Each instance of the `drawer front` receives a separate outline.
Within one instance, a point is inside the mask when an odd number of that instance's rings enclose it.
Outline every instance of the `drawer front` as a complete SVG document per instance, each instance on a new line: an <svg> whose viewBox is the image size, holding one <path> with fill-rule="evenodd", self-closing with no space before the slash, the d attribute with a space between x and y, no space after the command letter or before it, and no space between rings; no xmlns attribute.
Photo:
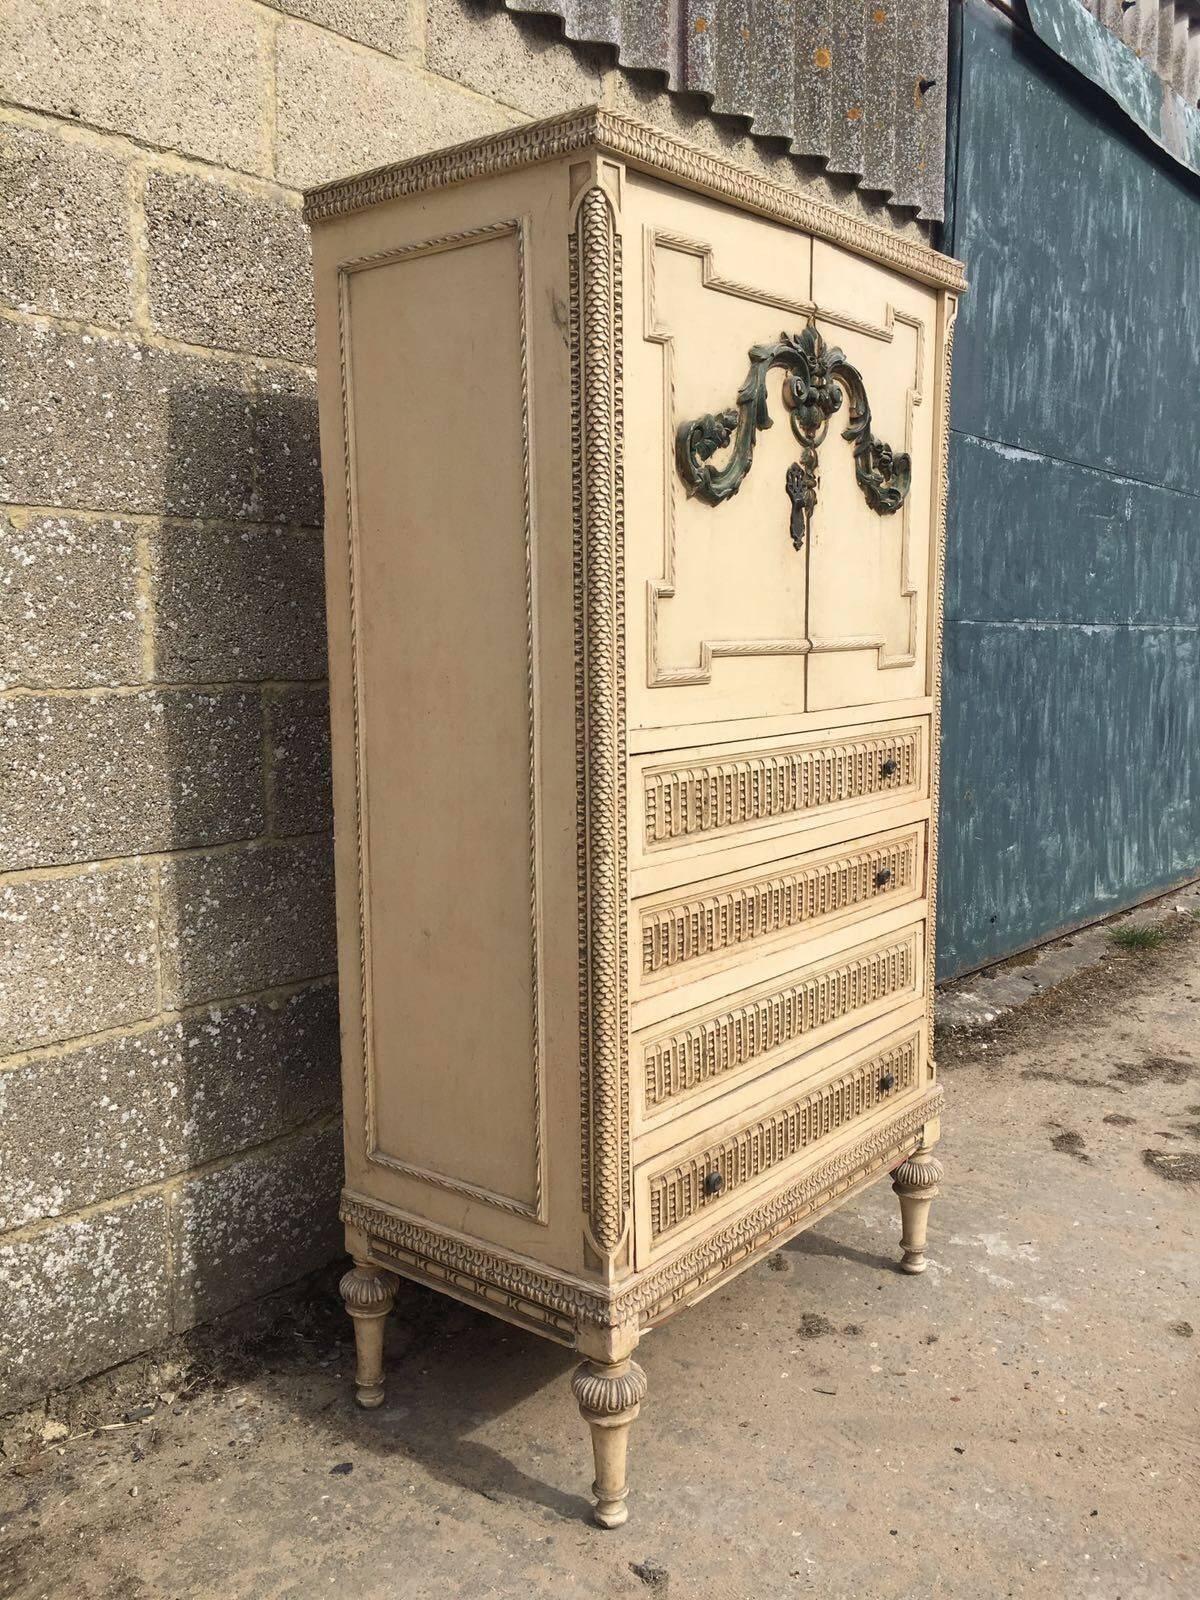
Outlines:
<svg viewBox="0 0 1200 1600"><path fill-rule="evenodd" d="M928 765L926 755L927 722L923 720L883 725L859 733L771 744L760 749L702 754L701 760L648 761L640 767L641 820L640 845L646 856L684 848L720 848L748 835L793 831L853 810L912 798L924 792Z"/></svg>
<svg viewBox="0 0 1200 1600"><path fill-rule="evenodd" d="M794 971L769 984L672 1019L668 1026L645 1030L635 1044L634 1060L640 1065L643 1122L685 1111L704 1093L721 1093L747 1078L764 1073L833 1036L911 1001L920 994L923 981L923 923Z"/></svg>
<svg viewBox="0 0 1200 1600"><path fill-rule="evenodd" d="M703 885L635 901L631 946L640 952L640 968L635 977L634 994L651 994L683 984L807 936L812 930L857 920L883 908L908 902L924 892L926 827L923 823L843 848L780 863L752 874L728 875Z"/></svg>
<svg viewBox="0 0 1200 1600"><path fill-rule="evenodd" d="M923 1035L919 1024L913 1024L893 1039L842 1062L801 1093L757 1107L728 1129L642 1164L634 1173L639 1265L696 1227L706 1227L737 1208L754 1188L792 1179L797 1166L821 1156L883 1107L892 1107L914 1094L922 1084Z"/></svg>

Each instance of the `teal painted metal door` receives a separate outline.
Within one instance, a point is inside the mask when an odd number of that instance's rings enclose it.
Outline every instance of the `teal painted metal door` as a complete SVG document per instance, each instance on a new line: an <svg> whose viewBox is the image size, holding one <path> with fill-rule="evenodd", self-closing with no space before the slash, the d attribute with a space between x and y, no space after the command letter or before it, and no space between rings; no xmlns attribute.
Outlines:
<svg viewBox="0 0 1200 1600"><path fill-rule="evenodd" d="M956 16L946 245L966 262L970 283L956 327L948 521L938 971L952 976L1200 872L1200 184L1155 150L1100 92L984 0L967 0Z"/></svg>

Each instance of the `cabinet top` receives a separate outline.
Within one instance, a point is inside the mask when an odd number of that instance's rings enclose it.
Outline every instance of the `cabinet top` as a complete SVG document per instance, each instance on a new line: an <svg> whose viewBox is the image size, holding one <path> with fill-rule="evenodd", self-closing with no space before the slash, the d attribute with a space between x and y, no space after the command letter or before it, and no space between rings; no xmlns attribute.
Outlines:
<svg viewBox="0 0 1200 1600"><path fill-rule="evenodd" d="M606 153L634 168L827 240L934 286L959 291L966 287L962 263L918 241L894 233L810 198L636 119L593 105L320 185L306 192L304 216L313 224L410 195L459 184L591 151Z"/></svg>

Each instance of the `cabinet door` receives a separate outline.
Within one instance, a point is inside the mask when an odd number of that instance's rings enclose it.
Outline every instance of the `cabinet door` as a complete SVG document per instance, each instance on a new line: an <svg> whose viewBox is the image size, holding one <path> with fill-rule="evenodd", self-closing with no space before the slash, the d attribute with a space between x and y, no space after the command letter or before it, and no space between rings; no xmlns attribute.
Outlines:
<svg viewBox="0 0 1200 1600"><path fill-rule="evenodd" d="M926 651L933 466L935 293L819 240L646 179L632 178L624 207L626 556L630 722L634 729L805 715L838 708L918 700L927 693ZM809 351L820 389L816 411L804 411L793 381L803 369ZM864 454L867 433L879 442Z"/></svg>
<svg viewBox="0 0 1200 1600"><path fill-rule="evenodd" d="M803 325L810 311L812 240L798 232L635 176L628 184L622 219L625 292L625 410L626 562L630 723L635 728L723 721L805 711L807 571L805 559L790 544L784 479L795 448L779 399L779 373L773 374L772 427L759 433L754 463L735 496L715 506L689 492L676 464L676 435L680 422L735 406L751 346Z"/></svg>
<svg viewBox="0 0 1200 1600"><path fill-rule="evenodd" d="M808 550L809 618L808 710L855 706L920 697L928 692L926 650L931 584L931 529L938 496L934 455L937 298L934 292L819 240L814 244L813 289L817 327L829 348L837 346L860 375L870 414L869 431L897 454L909 456L907 490L897 510L873 509L856 468L855 441L844 437L852 409L849 391L832 419L819 453L818 505L813 513Z"/></svg>

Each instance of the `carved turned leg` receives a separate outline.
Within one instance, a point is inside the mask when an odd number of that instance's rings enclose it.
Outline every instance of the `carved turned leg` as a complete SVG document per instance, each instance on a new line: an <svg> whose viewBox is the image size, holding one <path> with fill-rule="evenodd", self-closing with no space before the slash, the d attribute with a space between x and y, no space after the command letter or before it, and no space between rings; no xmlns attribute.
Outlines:
<svg viewBox="0 0 1200 1600"><path fill-rule="evenodd" d="M363 1408L375 1408L382 1404L384 1397L382 1352L385 1320L393 1306L398 1280L393 1274L365 1263L358 1262L341 1278L340 1289L347 1310L354 1321L357 1364L355 1383L357 1403Z"/></svg>
<svg viewBox="0 0 1200 1600"><path fill-rule="evenodd" d="M626 1467L628 1436L648 1387L644 1371L630 1357L610 1363L587 1359L573 1373L572 1390L591 1432L595 1469L593 1492L595 1498L594 1519L601 1527L614 1528L623 1524L628 1517Z"/></svg>
<svg viewBox="0 0 1200 1600"><path fill-rule="evenodd" d="M934 1157L931 1147L921 1144L893 1172L893 1190L899 1198L902 1222L901 1247L904 1253L899 1268L912 1275L924 1272L928 1263L924 1252L930 1205L939 1192L939 1184L944 1174L941 1162Z"/></svg>

